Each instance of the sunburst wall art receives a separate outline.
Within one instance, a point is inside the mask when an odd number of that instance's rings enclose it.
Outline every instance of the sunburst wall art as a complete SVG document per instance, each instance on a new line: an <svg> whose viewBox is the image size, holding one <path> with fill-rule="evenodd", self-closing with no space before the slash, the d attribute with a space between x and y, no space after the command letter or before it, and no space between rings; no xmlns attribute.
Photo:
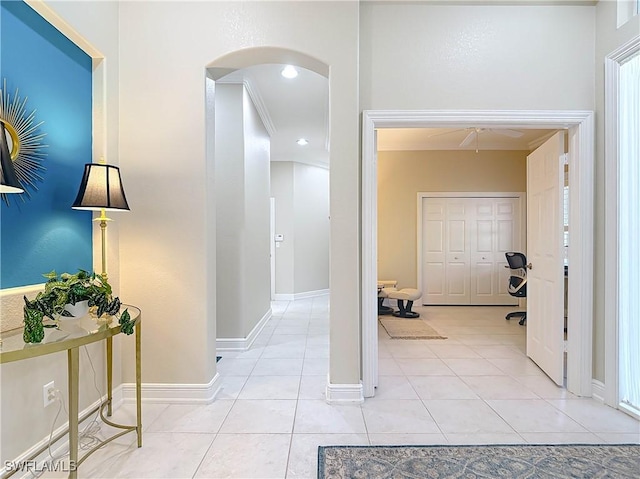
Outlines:
<svg viewBox="0 0 640 479"><path fill-rule="evenodd" d="M19 88L15 89L13 96L8 92L5 78L0 93L0 120L4 125L7 133L10 153L18 179L24 189L24 193L12 196L20 197L23 201L31 196L32 192L38 191L37 183L43 181L42 174L45 170L43 162L47 155L46 151L47 145L42 143L46 134L40 131L44 121L37 122L35 109L27 114L27 97L21 98L19 94ZM9 195L1 194L2 200L9 206Z"/></svg>

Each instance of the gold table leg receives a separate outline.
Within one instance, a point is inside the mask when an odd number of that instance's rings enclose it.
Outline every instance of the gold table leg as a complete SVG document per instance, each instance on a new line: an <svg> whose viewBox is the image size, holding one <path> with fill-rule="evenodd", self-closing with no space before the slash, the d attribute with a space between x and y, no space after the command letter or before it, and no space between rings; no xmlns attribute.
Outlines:
<svg viewBox="0 0 640 479"><path fill-rule="evenodd" d="M70 469L68 479L77 479L77 474L76 466L78 459L78 426L79 404L78 400L79 386L79 348L72 348L68 350L68 387L69 417L69 463Z"/></svg>
<svg viewBox="0 0 640 479"><path fill-rule="evenodd" d="M113 373L113 337L109 337L106 339L107 381L107 416L110 417L112 416L112 395Z"/></svg>
<svg viewBox="0 0 640 479"><path fill-rule="evenodd" d="M137 430L138 447L142 447L142 418L141 395L141 321L139 320L135 327L135 337L136 359L136 386Z"/></svg>

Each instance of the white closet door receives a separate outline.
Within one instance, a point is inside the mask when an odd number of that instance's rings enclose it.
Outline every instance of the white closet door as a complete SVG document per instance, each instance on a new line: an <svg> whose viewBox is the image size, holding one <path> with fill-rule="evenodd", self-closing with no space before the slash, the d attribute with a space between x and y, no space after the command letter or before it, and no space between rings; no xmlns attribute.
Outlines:
<svg viewBox="0 0 640 479"><path fill-rule="evenodd" d="M470 273L471 291L471 304L495 304L495 297L497 284L495 267L494 246L495 241L494 234L495 221L494 202L492 198L478 198L472 203L473 210L470 240L471 256L471 269Z"/></svg>
<svg viewBox="0 0 640 479"><path fill-rule="evenodd" d="M446 200L442 198L423 199L423 217L422 221L423 235L422 247L423 269L423 304L446 304L445 238L446 226Z"/></svg>
<svg viewBox="0 0 640 479"><path fill-rule="evenodd" d="M496 243L494 248L495 260L494 264L496 272L495 278L497 282L496 293L497 304L514 305L518 305L518 298L511 296L508 292L508 288L510 272L506 258L504 253L511 252L524 252L521 235L520 210L520 200L517 198L497 198L494 204L496 215L495 233Z"/></svg>
<svg viewBox="0 0 640 479"><path fill-rule="evenodd" d="M470 277L469 273L470 265L469 230L470 203L467 198L446 198L446 229L445 238L446 260L446 281L445 290L446 304L470 304Z"/></svg>
<svg viewBox="0 0 640 479"><path fill-rule="evenodd" d="M484 304L517 305L519 300L508 293L509 270L505 268L506 264L505 253L509 251L521 251L520 247L519 198L475 198L474 203L475 214L471 231L471 300L471 304Z"/></svg>
<svg viewBox="0 0 640 479"><path fill-rule="evenodd" d="M519 198L505 197L440 197L422 199L422 244L423 304L476 305L488 304L517 305L519 301L507 292L509 270L504 268L506 264L505 251L521 251L519 213L520 209Z"/></svg>

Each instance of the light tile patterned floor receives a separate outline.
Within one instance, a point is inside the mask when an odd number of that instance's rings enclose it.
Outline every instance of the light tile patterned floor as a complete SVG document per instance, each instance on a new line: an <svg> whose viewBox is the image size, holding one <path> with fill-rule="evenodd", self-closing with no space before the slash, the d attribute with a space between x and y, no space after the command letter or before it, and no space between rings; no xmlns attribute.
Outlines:
<svg viewBox="0 0 640 479"><path fill-rule="evenodd" d="M328 296L301 301L272 303L274 315L248 352L223 352L218 366L224 388L211 405L143 405L145 431L143 449L135 448L132 437L101 449L80 468L80 477L263 478L315 478L317 445L346 444L478 444L501 443L601 443L640 442L640 423L628 416L590 399L578 398L552 383L524 354L526 330L515 321L505 321L504 314L512 308L496 307L415 307L447 340L421 341L391 340L381 327L379 344L380 380L376 396L361 405L328 405L324 399L328 361ZM115 415L133 417L133 409L126 404Z"/></svg>

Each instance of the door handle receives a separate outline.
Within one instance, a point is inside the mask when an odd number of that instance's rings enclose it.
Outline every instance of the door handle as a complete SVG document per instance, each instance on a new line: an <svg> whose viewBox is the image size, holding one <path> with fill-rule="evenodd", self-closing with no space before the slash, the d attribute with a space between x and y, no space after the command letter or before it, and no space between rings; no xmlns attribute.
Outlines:
<svg viewBox="0 0 640 479"><path fill-rule="evenodd" d="M525 266L530 270L532 269L532 263L529 263Z"/></svg>

